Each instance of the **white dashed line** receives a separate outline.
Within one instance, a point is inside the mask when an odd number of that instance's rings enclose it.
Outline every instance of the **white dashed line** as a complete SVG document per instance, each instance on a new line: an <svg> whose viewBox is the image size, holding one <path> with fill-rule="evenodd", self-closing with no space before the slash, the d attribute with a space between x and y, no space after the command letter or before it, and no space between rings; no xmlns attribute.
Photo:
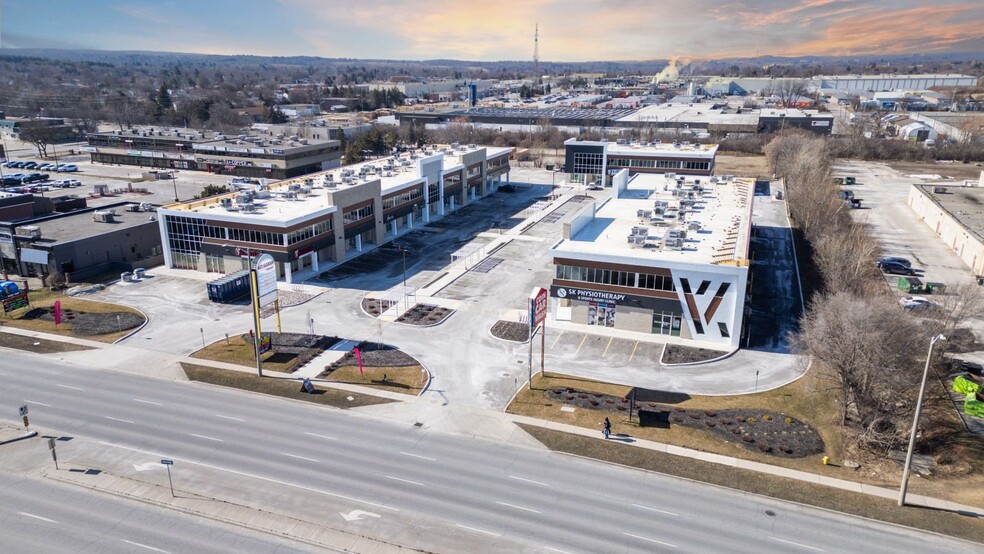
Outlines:
<svg viewBox="0 0 984 554"><path fill-rule="evenodd" d="M436 459L420 455L404 452L401 451L400 454L403 455L407 456L436 462L437 460Z"/></svg>
<svg viewBox="0 0 984 554"><path fill-rule="evenodd" d="M133 401L158 406L163 406L163 404L157 402L136 398L134 398Z"/></svg>
<svg viewBox="0 0 984 554"><path fill-rule="evenodd" d="M405 479L386 475L382 475L382 477L393 480L402 482L419 486L426 486L422 483Z"/></svg>
<svg viewBox="0 0 984 554"><path fill-rule="evenodd" d="M679 514L659 509L643 505L633 504L633 506L639 508L648 510L673 516L678 516Z"/></svg>
<svg viewBox="0 0 984 554"><path fill-rule="evenodd" d="M297 455L286 453L281 452L280 454L284 456L316 463L319 463L319 460L314 459Z"/></svg>
<svg viewBox="0 0 984 554"><path fill-rule="evenodd" d="M111 420L125 423L134 424L134 422L130 420L123 419L117 418L110 416L104 416L104 418Z"/></svg>
<svg viewBox="0 0 984 554"><path fill-rule="evenodd" d="M225 440L212 437L196 434L192 433L188 433L192 436L208 440L219 442L225 442L223 441Z"/></svg>
<svg viewBox="0 0 984 554"><path fill-rule="evenodd" d="M122 542L138 547L142 548L156 552L164 553L165 554L169 554L168 551L146 545L128 540L123 539Z"/></svg>
<svg viewBox="0 0 984 554"><path fill-rule="evenodd" d="M775 537L768 537L772 540L804 548L812 550L822 552L826 552L823 549L791 541L782 539Z"/></svg>
<svg viewBox="0 0 984 554"><path fill-rule="evenodd" d="M24 400L25 403L37 405L47 407L52 407L52 405L39 402L30 400Z"/></svg>
<svg viewBox="0 0 984 554"><path fill-rule="evenodd" d="M221 414L214 414L215 416L216 417L224 419L231 420L239 422L244 422L247 420L239 418L230 416L226 416Z"/></svg>
<svg viewBox="0 0 984 554"><path fill-rule="evenodd" d="M337 438L319 434L307 432L305 432L305 435L307 435L333 441L338 440Z"/></svg>
<svg viewBox="0 0 984 554"><path fill-rule="evenodd" d="M555 548L548 546L543 546L543 549L561 554L570 554L566 551L565 551Z"/></svg>
<svg viewBox="0 0 984 554"><path fill-rule="evenodd" d="M650 538L629 533L625 532L623 534L627 536L646 541L658 544L669 547L676 548L676 545L671 544L660 541Z"/></svg>
<svg viewBox="0 0 984 554"><path fill-rule="evenodd" d="M549 484L525 478L512 475L508 475L508 477L513 479L538 485L541 486L548 487L552 486Z"/></svg>
<svg viewBox="0 0 984 554"><path fill-rule="evenodd" d="M31 518L43 521L54 524L60 523L51 519L36 515L28 513L22 512L18 512L20 515Z"/></svg>
<svg viewBox="0 0 984 554"><path fill-rule="evenodd" d="M497 537L501 537L501 534L475 528L459 524L456 524L457 527L475 532L481 533Z"/></svg>
<svg viewBox="0 0 984 554"><path fill-rule="evenodd" d="M65 388L78 391L84 391L85 389L78 387L60 384L56 384L56 386L63 388Z"/></svg>
<svg viewBox="0 0 984 554"><path fill-rule="evenodd" d="M520 506L499 501L496 501L496 503L503 506L510 507L516 509L534 513L540 514L543 513L537 510Z"/></svg>

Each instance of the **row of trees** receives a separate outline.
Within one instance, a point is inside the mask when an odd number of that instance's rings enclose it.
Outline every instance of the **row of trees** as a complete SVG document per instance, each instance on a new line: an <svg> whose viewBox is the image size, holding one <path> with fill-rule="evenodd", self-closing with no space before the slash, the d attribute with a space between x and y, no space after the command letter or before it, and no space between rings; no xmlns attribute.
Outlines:
<svg viewBox="0 0 984 554"><path fill-rule="evenodd" d="M800 332L793 342L812 358L821 375L836 382L842 391L842 423L854 432L858 443L866 448L885 449L896 448L904 444L914 404L914 388L920 375L922 350L932 334L951 331L959 321L981 310L981 292L971 289L941 298L942 308L930 318L917 318L901 309L873 262L880 253L878 242L850 216L850 210L839 197L839 188L831 178L831 146L824 139L794 132L775 138L764 148L771 167L785 180L788 209L821 279L802 319Z"/></svg>

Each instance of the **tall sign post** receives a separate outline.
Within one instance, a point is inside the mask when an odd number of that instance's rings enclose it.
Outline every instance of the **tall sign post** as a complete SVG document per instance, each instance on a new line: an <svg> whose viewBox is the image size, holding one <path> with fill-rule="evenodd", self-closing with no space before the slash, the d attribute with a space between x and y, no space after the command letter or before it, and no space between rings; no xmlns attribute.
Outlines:
<svg viewBox="0 0 984 554"><path fill-rule="evenodd" d="M256 360L257 375L263 377L262 370L261 354L271 348L271 341L263 341L260 321L262 308L278 300L277 287L276 262L270 254L261 254L251 265L251 287L254 323L254 348Z"/></svg>
<svg viewBox="0 0 984 554"><path fill-rule="evenodd" d="M173 464L173 460L161 459L160 463L166 467L168 476L170 490L172 497L175 497L171 475L170 469Z"/></svg>
<svg viewBox="0 0 984 554"><path fill-rule="evenodd" d="M532 291L529 297L528 313L529 329L529 353L528 357L529 377L529 382L528 387L532 390L532 368L533 346L533 339L538 332L541 337L541 357L540 372L542 377L544 369L545 345L545 322L548 303L548 292L545 288L536 287Z"/></svg>

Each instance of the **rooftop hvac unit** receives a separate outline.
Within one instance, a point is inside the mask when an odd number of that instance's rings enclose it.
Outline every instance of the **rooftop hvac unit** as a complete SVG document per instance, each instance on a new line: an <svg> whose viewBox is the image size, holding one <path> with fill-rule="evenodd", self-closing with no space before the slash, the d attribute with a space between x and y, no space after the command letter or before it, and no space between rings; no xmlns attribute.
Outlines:
<svg viewBox="0 0 984 554"><path fill-rule="evenodd" d="M687 231L683 229L671 229L668 233L669 238L674 238L682 240L686 239L687 235Z"/></svg>
<svg viewBox="0 0 984 554"><path fill-rule="evenodd" d="M644 236L642 237L648 236L649 231L647 227L633 226L631 233L634 236Z"/></svg>
<svg viewBox="0 0 984 554"><path fill-rule="evenodd" d="M287 199L288 200L295 200L299 197L297 191L291 190L289 191L288 191L283 194L283 198Z"/></svg>
<svg viewBox="0 0 984 554"><path fill-rule="evenodd" d="M301 185L297 183L290 183L288 186L288 191L296 192L301 189Z"/></svg>
<svg viewBox="0 0 984 554"><path fill-rule="evenodd" d="M141 207L137 204L129 204L124 207L125 211L130 212L139 212Z"/></svg>
<svg viewBox="0 0 984 554"><path fill-rule="evenodd" d="M221 198L220 201L220 205L227 210L231 210L233 208L233 204L232 199L227 197L228 198Z"/></svg>
<svg viewBox="0 0 984 554"><path fill-rule="evenodd" d="M310 191L312 190L310 186L305 185L300 188L299 193L301 194L308 195L312 192Z"/></svg>
<svg viewBox="0 0 984 554"><path fill-rule="evenodd" d="M334 175L329 173L324 175L323 180L325 183L329 183L333 181L334 179Z"/></svg>
<svg viewBox="0 0 984 554"><path fill-rule="evenodd" d="M110 223L114 222L114 217L113 213L106 211L94 211L93 214L93 220L96 222Z"/></svg>
<svg viewBox="0 0 984 554"><path fill-rule="evenodd" d="M678 238L668 238L664 240L664 244L666 248L675 249L677 250L682 249L683 244L683 240Z"/></svg>
<svg viewBox="0 0 984 554"><path fill-rule="evenodd" d="M702 226L700 222L698 221L690 221L688 224L688 230L693 231L697 231L701 230Z"/></svg>
<svg viewBox="0 0 984 554"><path fill-rule="evenodd" d="M139 204L141 212L142 211L148 211L146 212L156 211L156 210L153 204L148 202L143 202Z"/></svg>
<svg viewBox="0 0 984 554"><path fill-rule="evenodd" d="M252 194L246 192L242 192L235 195L235 202L238 204L246 204L252 202Z"/></svg>
<svg viewBox="0 0 984 554"><path fill-rule="evenodd" d="M643 210L639 209L641 210L637 210L637 217L640 219L648 219L652 217L653 210Z"/></svg>
<svg viewBox="0 0 984 554"><path fill-rule="evenodd" d="M325 187L328 189L336 189L337 187L337 183L333 181L329 181L325 182Z"/></svg>
<svg viewBox="0 0 984 554"><path fill-rule="evenodd" d="M42 236L42 231L40 227L34 226L22 226L18 228L18 234L22 236L26 236L32 239L40 239Z"/></svg>

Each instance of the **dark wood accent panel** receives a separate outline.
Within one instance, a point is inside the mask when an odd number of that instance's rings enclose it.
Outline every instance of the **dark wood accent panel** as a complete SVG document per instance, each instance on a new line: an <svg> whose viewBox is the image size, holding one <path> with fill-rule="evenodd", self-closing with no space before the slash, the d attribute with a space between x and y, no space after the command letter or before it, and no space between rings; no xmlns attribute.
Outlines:
<svg viewBox="0 0 984 554"><path fill-rule="evenodd" d="M632 272L644 273L669 277L672 277L671 270L664 268L660 268L620 264L616 264L559 258L555 258L552 262L556 265L566 265L598 269L605 269ZM647 289L638 289L641 290L649 290Z"/></svg>
<svg viewBox="0 0 984 554"><path fill-rule="evenodd" d="M723 299L722 297L713 297L707 309L704 314L705 321L710 322Z"/></svg>
<svg viewBox="0 0 984 554"><path fill-rule="evenodd" d="M693 320L700 322L700 314L698 309L694 298L692 293L685 293L684 295L688 309Z"/></svg>
<svg viewBox="0 0 984 554"><path fill-rule="evenodd" d="M657 298L678 300L677 292L619 286L596 283L589 283L559 279L554 279L552 284L570 288L588 289L639 296L653 297Z"/></svg>

